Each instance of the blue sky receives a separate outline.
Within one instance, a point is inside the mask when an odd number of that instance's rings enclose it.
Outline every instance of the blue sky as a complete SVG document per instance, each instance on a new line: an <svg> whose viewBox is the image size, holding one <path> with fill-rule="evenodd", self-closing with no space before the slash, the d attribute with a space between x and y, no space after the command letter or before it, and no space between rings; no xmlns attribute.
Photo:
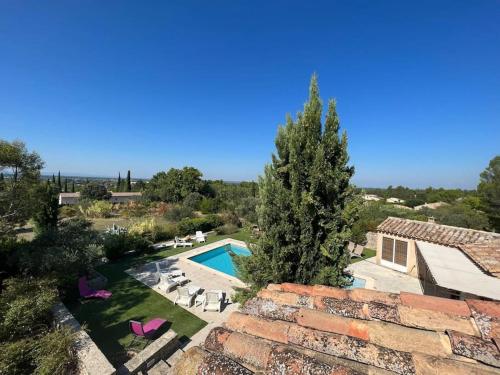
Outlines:
<svg viewBox="0 0 500 375"><path fill-rule="evenodd" d="M0 1L0 139L21 139L44 157L47 172L92 175L113 175L131 168L133 176L148 177L160 170L187 165L198 167L206 177L232 180L253 179L261 173L273 150L277 125L283 123L286 113L296 114L306 99L310 75L318 73L322 98L336 97L342 126L349 134L351 162L356 166L355 183L362 186L408 185L413 186L475 187L480 172L500 149L500 2L496 1L230 1L50 1Z"/></svg>

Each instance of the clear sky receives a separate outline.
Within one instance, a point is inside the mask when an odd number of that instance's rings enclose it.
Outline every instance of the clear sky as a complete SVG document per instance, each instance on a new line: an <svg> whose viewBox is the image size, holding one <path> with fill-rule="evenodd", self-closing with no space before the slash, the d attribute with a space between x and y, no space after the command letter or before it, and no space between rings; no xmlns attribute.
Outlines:
<svg viewBox="0 0 500 375"><path fill-rule="evenodd" d="M161 1L38 1L0 0L0 138L25 140L29 148L38 151L46 162L46 171L85 175L112 176L131 168L133 177L149 177L159 170L190 165L200 168L206 177L230 180L255 179L273 151L277 125L284 122L286 113L294 114L303 107L311 74L317 72L322 98L336 97L342 126L349 134L351 162L356 166L355 183L362 186L408 185L413 186L476 187L479 173L500 150L500 1L370 1Z"/></svg>

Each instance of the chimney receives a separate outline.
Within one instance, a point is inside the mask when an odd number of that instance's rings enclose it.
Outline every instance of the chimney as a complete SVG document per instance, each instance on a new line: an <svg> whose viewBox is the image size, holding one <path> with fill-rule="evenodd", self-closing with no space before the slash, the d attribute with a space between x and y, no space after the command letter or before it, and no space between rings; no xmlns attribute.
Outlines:
<svg viewBox="0 0 500 375"><path fill-rule="evenodd" d="M435 223L435 219L432 215L431 217L428 217L428 222L431 223Z"/></svg>

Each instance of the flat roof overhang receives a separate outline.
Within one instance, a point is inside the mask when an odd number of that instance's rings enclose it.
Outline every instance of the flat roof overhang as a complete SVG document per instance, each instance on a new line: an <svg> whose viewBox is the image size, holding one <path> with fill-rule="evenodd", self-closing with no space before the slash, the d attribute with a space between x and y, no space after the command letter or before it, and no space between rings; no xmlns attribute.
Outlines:
<svg viewBox="0 0 500 375"><path fill-rule="evenodd" d="M486 274L467 257L463 252L456 248L422 241L416 241L417 247L434 279L439 286L449 289L460 291L479 296L493 299L500 300L500 279Z"/></svg>

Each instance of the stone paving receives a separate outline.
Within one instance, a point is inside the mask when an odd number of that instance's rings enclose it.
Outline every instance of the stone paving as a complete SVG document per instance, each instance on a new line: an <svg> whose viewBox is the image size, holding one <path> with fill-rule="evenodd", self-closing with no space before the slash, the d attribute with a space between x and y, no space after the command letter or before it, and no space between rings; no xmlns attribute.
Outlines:
<svg viewBox="0 0 500 375"><path fill-rule="evenodd" d="M377 258L373 257L350 265L348 268L353 272L354 276L365 279L367 282L365 287L368 289L373 289L388 292L398 293L402 291L410 292L418 294L423 294L418 279L403 273L395 271L385 267L376 264L375 259Z"/></svg>
<svg viewBox="0 0 500 375"><path fill-rule="evenodd" d="M239 304L231 301L236 287L243 287L246 285L238 279L189 260L188 258L224 245L232 243L239 246L246 246L244 242L231 239L224 239L183 253L166 258L159 262L161 270L182 270L187 278L191 281L184 285L189 287L196 286L200 287L203 291L210 290L221 290L225 292L225 301L221 312L207 311L203 312L201 306L194 306L190 307L180 306L208 323L209 324L193 336L185 349L198 344L205 340L207 334L213 327L220 326L227 318L231 313L239 308ZM126 272L135 278L170 300L174 303L177 293L175 289L168 293L161 287L161 283L156 285L154 274L156 270L155 262L151 262L143 265L141 267L127 270Z"/></svg>

